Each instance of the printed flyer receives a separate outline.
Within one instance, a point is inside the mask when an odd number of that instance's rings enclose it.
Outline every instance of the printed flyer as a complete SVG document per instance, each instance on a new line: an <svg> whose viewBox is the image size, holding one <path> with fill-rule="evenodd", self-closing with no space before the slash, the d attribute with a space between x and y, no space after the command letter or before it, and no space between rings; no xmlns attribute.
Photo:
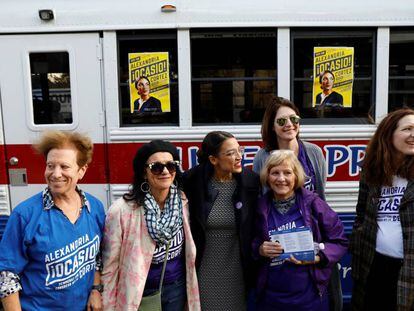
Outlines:
<svg viewBox="0 0 414 311"><path fill-rule="evenodd" d="M169 52L147 52L143 53L128 53L129 71L130 105L131 113L146 114L153 114L171 111L170 96L169 63Z"/></svg>
<svg viewBox="0 0 414 311"><path fill-rule="evenodd" d="M292 255L298 260L311 261L315 260L314 246L312 232L310 229L311 228L304 227L300 228L297 228L285 230L272 230L270 233L270 237L272 242L277 242L281 244L285 252L276 258L279 260L286 259Z"/></svg>
<svg viewBox="0 0 414 311"><path fill-rule="evenodd" d="M313 78L314 76L313 86L312 107L320 108L325 107L332 107L341 108L352 107L352 94L354 74L354 47L314 47L314 63Z"/></svg>

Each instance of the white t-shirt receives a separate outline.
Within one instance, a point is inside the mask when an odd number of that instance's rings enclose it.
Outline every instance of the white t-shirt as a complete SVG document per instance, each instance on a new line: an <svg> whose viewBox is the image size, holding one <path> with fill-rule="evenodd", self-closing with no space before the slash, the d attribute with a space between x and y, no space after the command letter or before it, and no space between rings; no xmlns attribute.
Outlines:
<svg viewBox="0 0 414 311"><path fill-rule="evenodd" d="M376 241L376 251L384 255L396 258L403 258L404 254L403 245L402 229L400 220L399 209L401 201L407 186L407 180L397 176L393 176L393 183L391 187L382 187L377 207L378 214L377 215L377 219L378 229Z"/></svg>

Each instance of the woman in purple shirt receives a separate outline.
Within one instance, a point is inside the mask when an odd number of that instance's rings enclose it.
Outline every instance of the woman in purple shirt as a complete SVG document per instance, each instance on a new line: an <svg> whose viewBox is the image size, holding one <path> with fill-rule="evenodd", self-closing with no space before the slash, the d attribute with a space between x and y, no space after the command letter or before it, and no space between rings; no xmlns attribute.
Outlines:
<svg viewBox="0 0 414 311"><path fill-rule="evenodd" d="M257 281L257 310L290 310L325 311L329 310L327 288L333 267L346 252L348 242L345 236L343 225L334 211L319 196L303 187L306 175L294 152L290 150L279 150L273 152L266 161L260 175L262 184L270 189L259 201L256 217L255 232L255 237L253 241L253 254L259 265ZM284 250L280 243L270 241L271 232L304 227L309 228L312 232L314 242L318 244L323 243L324 249L317 253L314 261L304 261L298 260L292 256L286 259L282 259Z"/></svg>

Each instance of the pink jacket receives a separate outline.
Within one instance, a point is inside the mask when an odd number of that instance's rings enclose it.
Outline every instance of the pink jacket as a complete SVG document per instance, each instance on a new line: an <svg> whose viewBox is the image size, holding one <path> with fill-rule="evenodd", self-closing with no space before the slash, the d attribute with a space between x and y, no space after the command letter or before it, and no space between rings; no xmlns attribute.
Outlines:
<svg viewBox="0 0 414 311"><path fill-rule="evenodd" d="M104 286L103 299L103 310L137 310L141 301L147 276L149 271L156 244L151 238L147 229L143 208L132 202L126 202L122 197L110 206L106 220L103 242L103 261L102 282ZM187 290L188 310L193 311L201 310L197 277L195 267L196 249L190 229L189 223L188 202L183 194L183 224L185 239L186 277Z"/></svg>

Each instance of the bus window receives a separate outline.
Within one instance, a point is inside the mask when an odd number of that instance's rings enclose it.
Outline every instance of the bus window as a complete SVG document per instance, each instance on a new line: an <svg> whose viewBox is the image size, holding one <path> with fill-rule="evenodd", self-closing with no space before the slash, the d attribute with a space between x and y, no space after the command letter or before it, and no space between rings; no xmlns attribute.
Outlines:
<svg viewBox="0 0 414 311"><path fill-rule="evenodd" d="M165 126L178 125L178 75L177 52L177 36L176 31L121 31L117 33L119 66L120 120L121 126L161 125Z"/></svg>
<svg viewBox="0 0 414 311"><path fill-rule="evenodd" d="M191 30L192 80L192 101L193 125L217 123L261 123L264 110L271 97L277 93L276 67L277 59L277 45L276 30L266 30L258 29L254 31L238 30Z"/></svg>
<svg viewBox="0 0 414 311"><path fill-rule="evenodd" d="M291 91L291 97L300 110L305 124L332 124L332 122L345 124L366 123L373 123L375 95L374 92L375 70L375 44L376 34L374 30L359 30L355 29L339 30L327 30L318 28L314 30L294 29L291 33L291 63L293 75L293 81ZM315 108L313 101L313 88L314 62L313 53L315 47L349 47L353 48L353 81L352 92L349 96L349 107L344 106L328 107L324 110Z"/></svg>
<svg viewBox="0 0 414 311"><path fill-rule="evenodd" d="M414 107L414 29L392 29L390 33L390 44L389 51L390 49L389 66L389 87L388 108L390 112L402 106L407 106Z"/></svg>
<svg viewBox="0 0 414 311"><path fill-rule="evenodd" d="M73 123L71 98L69 60L69 56L68 52L38 52L29 54L31 75L32 98L33 104L33 114L34 124L38 125L45 124L69 124Z"/></svg>

